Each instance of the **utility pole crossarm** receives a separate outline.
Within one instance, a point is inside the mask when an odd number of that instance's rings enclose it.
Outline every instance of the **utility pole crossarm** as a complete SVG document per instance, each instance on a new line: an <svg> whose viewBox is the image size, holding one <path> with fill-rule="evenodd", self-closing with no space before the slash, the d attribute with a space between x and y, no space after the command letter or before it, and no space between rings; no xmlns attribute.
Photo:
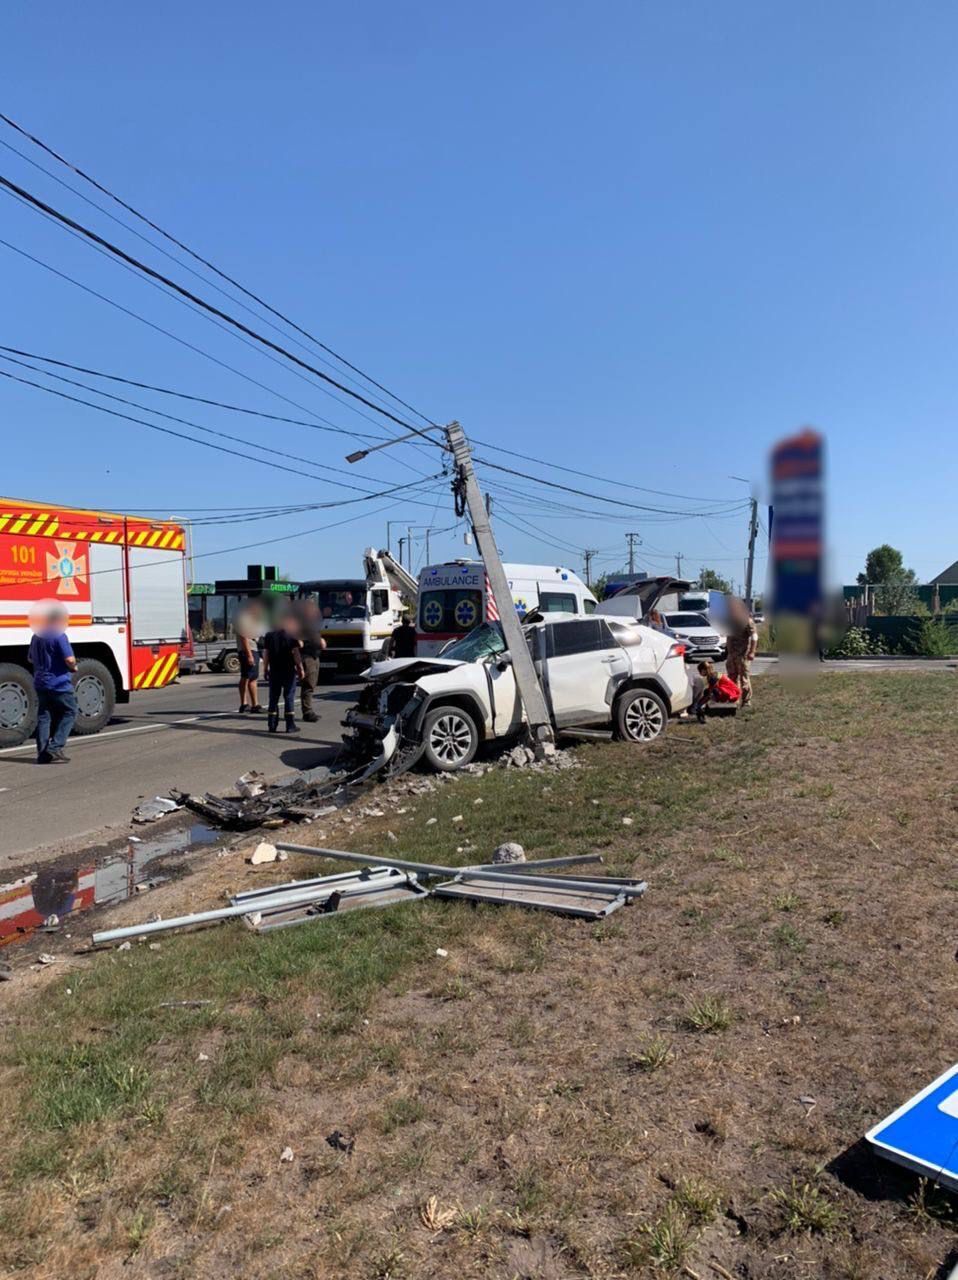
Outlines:
<svg viewBox="0 0 958 1280"><path fill-rule="evenodd" d="M459 423L453 420L444 430L456 463L468 511L507 645L518 692L524 708L532 742L537 749L548 753L554 749L554 736L551 721L529 648L516 613L515 606L490 523L489 516L475 474L469 444Z"/></svg>

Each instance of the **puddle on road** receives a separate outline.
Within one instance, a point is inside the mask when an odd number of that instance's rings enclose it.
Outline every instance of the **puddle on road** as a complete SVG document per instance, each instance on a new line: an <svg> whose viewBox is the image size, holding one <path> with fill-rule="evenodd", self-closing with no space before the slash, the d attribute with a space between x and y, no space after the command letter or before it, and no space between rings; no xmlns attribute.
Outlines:
<svg viewBox="0 0 958 1280"><path fill-rule="evenodd" d="M54 861L0 886L0 947L24 940L43 927L52 916L58 917L61 929L75 913L130 897L140 889L170 878L179 867L165 867L163 860L175 855L186 854L220 840L224 834L202 823L185 828L181 826L151 838L129 837L117 844Z"/></svg>

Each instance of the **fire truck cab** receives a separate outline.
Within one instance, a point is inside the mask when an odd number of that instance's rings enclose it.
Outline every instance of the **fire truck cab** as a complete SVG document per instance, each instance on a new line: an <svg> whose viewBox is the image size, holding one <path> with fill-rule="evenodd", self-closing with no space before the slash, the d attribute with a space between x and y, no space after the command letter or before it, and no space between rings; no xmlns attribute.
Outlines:
<svg viewBox="0 0 958 1280"><path fill-rule="evenodd" d="M37 704L27 653L31 637L30 614L32 607L50 601L66 606L69 614L68 635L78 662L75 689L79 710L74 734L95 734L110 720L116 703L128 702L132 691L160 688L176 678L181 652L190 648L186 596L186 542L183 528L177 523L0 497L0 745L19 745L34 733Z"/></svg>

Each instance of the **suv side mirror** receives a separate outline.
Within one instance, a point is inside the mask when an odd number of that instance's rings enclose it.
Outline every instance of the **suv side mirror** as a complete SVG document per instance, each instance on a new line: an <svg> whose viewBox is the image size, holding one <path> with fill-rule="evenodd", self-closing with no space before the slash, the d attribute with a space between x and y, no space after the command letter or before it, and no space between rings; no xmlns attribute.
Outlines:
<svg viewBox="0 0 958 1280"><path fill-rule="evenodd" d="M499 655L496 664L497 670L502 671L513 665L513 660L511 655L508 651Z"/></svg>

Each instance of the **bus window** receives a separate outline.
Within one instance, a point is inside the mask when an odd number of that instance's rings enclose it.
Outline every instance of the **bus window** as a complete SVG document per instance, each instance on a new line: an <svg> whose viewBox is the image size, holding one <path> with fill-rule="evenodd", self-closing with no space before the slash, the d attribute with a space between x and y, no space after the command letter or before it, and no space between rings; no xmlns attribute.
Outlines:
<svg viewBox="0 0 958 1280"><path fill-rule="evenodd" d="M458 634L468 632L483 619L482 592L477 590L442 589L424 592L421 596L419 614L421 630L425 633Z"/></svg>

